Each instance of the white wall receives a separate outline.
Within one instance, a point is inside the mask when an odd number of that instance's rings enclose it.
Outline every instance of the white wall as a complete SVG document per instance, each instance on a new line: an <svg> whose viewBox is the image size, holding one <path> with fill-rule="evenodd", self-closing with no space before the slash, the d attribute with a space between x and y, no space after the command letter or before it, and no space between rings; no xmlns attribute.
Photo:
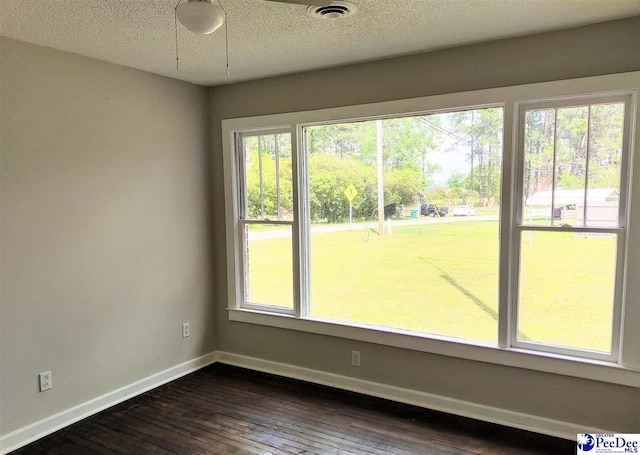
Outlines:
<svg viewBox="0 0 640 455"><path fill-rule="evenodd" d="M91 59L0 38L0 153L0 255L0 435L1 435L172 366L214 350L214 320L211 279L210 170L207 91L203 88ZM37 373L52 370L54 389L38 393ZM191 321L192 338L181 339L181 322Z"/></svg>

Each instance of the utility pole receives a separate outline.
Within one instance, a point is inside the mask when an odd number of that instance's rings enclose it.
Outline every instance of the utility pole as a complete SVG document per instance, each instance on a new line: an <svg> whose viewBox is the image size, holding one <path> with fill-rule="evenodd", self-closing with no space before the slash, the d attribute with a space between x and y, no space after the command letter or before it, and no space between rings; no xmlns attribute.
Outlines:
<svg viewBox="0 0 640 455"><path fill-rule="evenodd" d="M376 120L377 136L377 167L378 199L378 213L379 235L385 235L384 195L383 178L383 151L382 120Z"/></svg>

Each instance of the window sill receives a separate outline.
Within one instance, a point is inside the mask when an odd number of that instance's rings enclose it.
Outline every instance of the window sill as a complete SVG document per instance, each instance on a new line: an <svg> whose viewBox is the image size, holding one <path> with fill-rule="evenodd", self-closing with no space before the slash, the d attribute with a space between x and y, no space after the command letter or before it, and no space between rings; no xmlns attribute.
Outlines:
<svg viewBox="0 0 640 455"><path fill-rule="evenodd" d="M229 308L229 320L336 337L413 350L423 352L490 363L599 381L640 388L640 371L635 370L612 363L511 348L505 349L482 343L403 331L387 328L374 327L349 323L296 317L289 315L276 314L252 310Z"/></svg>

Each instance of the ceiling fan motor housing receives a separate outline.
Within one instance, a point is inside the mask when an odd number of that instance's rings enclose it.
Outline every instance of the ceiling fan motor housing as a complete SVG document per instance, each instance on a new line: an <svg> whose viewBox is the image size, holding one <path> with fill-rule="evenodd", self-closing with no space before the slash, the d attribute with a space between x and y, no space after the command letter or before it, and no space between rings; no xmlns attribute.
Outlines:
<svg viewBox="0 0 640 455"><path fill-rule="evenodd" d="M178 19L186 28L195 33L200 34L209 34L220 28L224 24L225 18L224 12L220 6L214 4L209 0L189 0L176 6L176 12Z"/></svg>

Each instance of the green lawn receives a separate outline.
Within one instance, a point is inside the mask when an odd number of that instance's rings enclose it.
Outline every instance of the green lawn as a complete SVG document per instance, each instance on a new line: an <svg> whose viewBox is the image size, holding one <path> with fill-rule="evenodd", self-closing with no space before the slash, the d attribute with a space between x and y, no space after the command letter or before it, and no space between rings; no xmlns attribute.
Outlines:
<svg viewBox="0 0 640 455"><path fill-rule="evenodd" d="M376 325L493 343L497 342L498 262L498 223L491 221L466 221L453 223L437 223L393 228L393 235L382 237L371 231L348 231L311 235L311 310L314 317ZM570 233L535 233L523 237L520 331L521 339L608 352L610 342L615 240L611 238L580 238ZM291 268L291 242L289 237L250 241L250 295L252 301L287 306L292 303Z"/></svg>

